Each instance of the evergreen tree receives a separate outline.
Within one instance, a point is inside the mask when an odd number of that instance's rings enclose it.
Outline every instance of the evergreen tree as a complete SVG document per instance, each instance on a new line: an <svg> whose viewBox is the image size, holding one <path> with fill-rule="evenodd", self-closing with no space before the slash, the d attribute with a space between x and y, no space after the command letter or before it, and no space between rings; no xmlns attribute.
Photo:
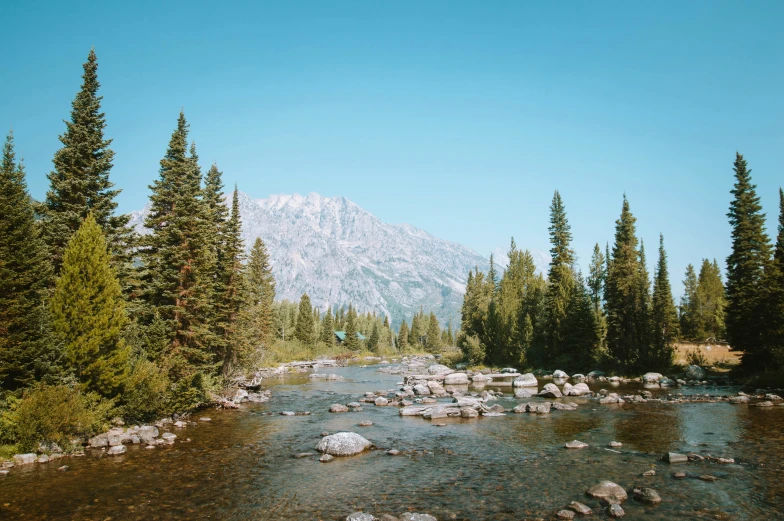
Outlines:
<svg viewBox="0 0 784 521"><path fill-rule="evenodd" d="M387 329L391 328L390 327L390 324L388 315L385 315L384 318L383 323L383 327Z"/></svg>
<svg viewBox="0 0 784 521"><path fill-rule="evenodd" d="M168 327L170 342L168 365L172 372L172 379L187 386L186 381L202 370L212 372L214 365L214 354L211 348L215 340L213 318L216 260L211 246L215 240L202 197L201 176L194 145L188 153L187 143L188 125L181 111L166 154L160 163L159 177L151 187L151 208L144 225L153 232L144 237L143 248L140 252L144 264L147 302L153 307Z"/></svg>
<svg viewBox="0 0 784 521"><path fill-rule="evenodd" d="M651 312L651 346L644 362L649 367L655 367L665 369L670 367L672 363L674 350L673 345L679 334L678 317L671 290L667 265L667 258L663 243L663 235L660 235L659 256L654 278L653 298Z"/></svg>
<svg viewBox="0 0 784 521"><path fill-rule="evenodd" d="M685 278L683 282L685 290L684 294L681 299L680 310L680 329L681 333L684 338L693 340L699 338L698 326L699 316L698 281L693 265L689 264L686 269Z"/></svg>
<svg viewBox="0 0 784 521"><path fill-rule="evenodd" d="M0 164L0 387L13 390L41 379L52 372L57 359L56 345L47 334L50 329L50 320L45 304L47 289L53 277L47 251L35 222L34 210L27 189L24 170L21 164L16 163L12 133L9 133L3 148L2 164Z"/></svg>
<svg viewBox="0 0 784 521"><path fill-rule="evenodd" d="M347 349L354 351L358 351L361 348L359 339L357 336L357 328L356 324L357 318L356 312L351 304L346 315L345 324L345 339L344 343Z"/></svg>
<svg viewBox="0 0 784 521"><path fill-rule="evenodd" d="M770 361L768 354L761 351L761 333L764 329L759 312L763 296L762 280L764 267L770 257L770 249L768 239L764 229L765 216L756 193L756 187L751 180L751 171L742 155L738 153L734 164L735 182L732 192L733 198L727 215L732 229L732 250L727 259L727 301L726 324L728 339L732 348L743 352L742 365L749 370L767 368Z"/></svg>
<svg viewBox="0 0 784 521"><path fill-rule="evenodd" d="M334 333L335 329L333 319L331 308L327 306L327 310L324 317L322 324L322 328L321 341L329 346L334 346L335 342L335 337Z"/></svg>
<svg viewBox="0 0 784 521"><path fill-rule="evenodd" d="M218 354L223 364L223 372L226 376L237 363L237 325L240 313L247 299L245 294L246 288L243 277L244 247L244 242L241 236L241 223L239 211L238 191L235 186L230 216L220 229L221 256L217 257L219 261L217 277L219 292L214 293L216 312L213 322L217 333L216 345Z"/></svg>
<svg viewBox="0 0 784 521"><path fill-rule="evenodd" d="M297 321L294 336L305 345L310 346L315 342L315 336L312 305L309 297L307 294L303 294L300 301Z"/></svg>
<svg viewBox="0 0 784 521"><path fill-rule="evenodd" d="M615 243L613 247L611 260L608 264L608 271L605 292L607 319L607 346L610 353L621 367L632 369L640 368L640 352L648 347L642 341L648 336L648 332L639 330L646 320L640 319L647 310L643 309L647 299L643 293L643 272L640 252L637 249L638 240L636 236L635 219L630 210L628 201L624 195L621 217L616 221Z"/></svg>
<svg viewBox="0 0 784 521"><path fill-rule="evenodd" d="M427 333L426 338L426 347L429 352L437 352L441 346L440 329L438 320L434 313L431 312L429 316Z"/></svg>
<svg viewBox="0 0 784 521"><path fill-rule="evenodd" d="M779 370L784 366L784 191L780 189L778 233L774 251L773 260L766 265L765 270L764 285L765 289L764 298L764 306L761 313L764 318L763 345L765 356L773 362L772 368Z"/></svg>
<svg viewBox="0 0 784 521"><path fill-rule="evenodd" d="M408 325L406 320L403 320L400 326L398 336L398 347L401 353L404 353L409 346L409 330Z"/></svg>
<svg viewBox="0 0 784 521"><path fill-rule="evenodd" d="M423 326L420 322L420 317L419 313L415 313L412 319L412 322L408 337L409 344L415 348L420 348L422 344L421 340L424 335L423 332Z"/></svg>
<svg viewBox="0 0 784 521"><path fill-rule="evenodd" d="M372 330L367 342L367 346L370 351L377 353L378 351L380 335L378 326L378 322L374 322Z"/></svg>
<svg viewBox="0 0 784 521"><path fill-rule="evenodd" d="M65 248L71 236L81 225L87 214L91 212L107 238L116 266L126 273L130 268L130 249L133 231L128 228L129 215L113 215L117 205L115 199L121 190L115 190L109 179L114 153L110 148L111 140L104 138L105 116L101 111L102 97L97 94L100 85L97 78L97 57L92 49L84 66L83 83L72 104L70 121L66 121L66 130L59 138L63 147L56 152L53 160L54 170L47 175L51 185L41 209L45 242L49 246L55 270L59 271Z"/></svg>
<svg viewBox="0 0 784 521"><path fill-rule="evenodd" d="M603 297L604 287L606 276L606 261L605 256L602 252L598 244L596 242L593 252L589 268L589 275L587 283L588 284L590 299L596 315L599 316L601 309Z"/></svg>
<svg viewBox="0 0 784 521"><path fill-rule="evenodd" d="M86 388L108 397L118 396L127 377L129 352L122 335L127 321L121 287L111 263L107 245L100 228L92 214L88 214L82 226L71 238L64 253L60 277L57 281L51 303L54 330L64 346L69 369Z"/></svg>
<svg viewBox="0 0 784 521"><path fill-rule="evenodd" d="M703 258L696 289L696 294L698 318L697 324L698 335L694 338L705 339L723 339L726 333L725 326L725 311L726 305L725 290L719 266L716 260L711 262Z"/></svg>
<svg viewBox="0 0 784 521"><path fill-rule="evenodd" d="M573 293L573 287L575 283L572 268L574 261L574 254L570 247L572 236L565 209L560 193L556 190L550 208L550 227L551 257L546 298L546 334L548 345L546 358L551 361L555 360L562 355L571 355L563 349L565 329L563 325L567 315L567 309Z"/></svg>
<svg viewBox="0 0 784 521"><path fill-rule="evenodd" d="M250 304L256 317L257 333L260 341L266 344L271 340L273 333L273 305L275 293L275 282L266 248L261 238L256 238L250 253L245 271L247 294Z"/></svg>
<svg viewBox="0 0 784 521"><path fill-rule="evenodd" d="M493 295L496 291L498 282L498 278L495 266L494 256L491 252L489 264L489 269L487 277L487 282L490 286L492 291L491 292Z"/></svg>
<svg viewBox="0 0 784 521"><path fill-rule="evenodd" d="M564 369L576 369L590 365L597 360L600 337L600 329L590 295L584 284L581 276L577 274L568 303L566 315L563 323L564 352L569 355L559 360L559 365L563 364Z"/></svg>
<svg viewBox="0 0 784 521"><path fill-rule="evenodd" d="M639 286L637 319L638 323L637 329L638 333L637 346L638 344L642 364L646 363L646 354L650 348L651 342L651 305L652 301L649 272L648 271L644 243L640 238L639 262L638 267L639 278L638 281Z"/></svg>

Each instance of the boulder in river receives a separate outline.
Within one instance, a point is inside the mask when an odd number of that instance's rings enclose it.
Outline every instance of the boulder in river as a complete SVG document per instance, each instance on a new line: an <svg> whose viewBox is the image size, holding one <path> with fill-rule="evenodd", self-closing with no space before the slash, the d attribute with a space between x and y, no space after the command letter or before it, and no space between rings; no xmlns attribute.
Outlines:
<svg viewBox="0 0 784 521"><path fill-rule="evenodd" d="M376 517L370 514L362 512L357 512L350 515L346 518L346 521L377 521Z"/></svg>
<svg viewBox="0 0 784 521"><path fill-rule="evenodd" d="M370 442L359 434L351 432L340 432L322 438L316 447L318 451L334 456L351 456L362 452L372 446Z"/></svg>
<svg viewBox="0 0 784 521"><path fill-rule="evenodd" d="M559 519L574 519L576 513L570 510L563 509L565 510L561 510L556 513L556 517Z"/></svg>
<svg viewBox="0 0 784 521"><path fill-rule="evenodd" d="M565 384L563 394L566 396L582 396L591 392L587 384L582 382L574 385ZM570 387L567 390L567 385Z"/></svg>
<svg viewBox="0 0 784 521"><path fill-rule="evenodd" d="M467 373L452 373L446 375L444 381L444 385L466 385L469 383Z"/></svg>
<svg viewBox="0 0 784 521"><path fill-rule="evenodd" d="M15 465L25 465L34 463L38 460L36 454L32 453L28 453L24 454L18 454L14 455L13 460Z"/></svg>
<svg viewBox="0 0 784 521"><path fill-rule="evenodd" d="M417 395L427 395L431 394L430 388L426 385L422 384L418 384L413 387L414 394Z"/></svg>
<svg viewBox="0 0 784 521"><path fill-rule="evenodd" d="M588 515L592 514L592 510L586 505L582 503L576 501L572 501L568 506L568 508L581 515Z"/></svg>
<svg viewBox="0 0 784 521"><path fill-rule="evenodd" d="M607 502L612 504L619 503L627 499L627 494L625 490L617 484L607 480L605 480L588 489L586 493L590 496Z"/></svg>
<svg viewBox="0 0 784 521"><path fill-rule="evenodd" d="M428 514L414 513L406 512L399 517L400 521L437 521L436 518Z"/></svg>
<svg viewBox="0 0 784 521"><path fill-rule="evenodd" d="M704 369L697 365L690 365L684 370L684 375L687 380L703 380L706 374Z"/></svg>
<svg viewBox="0 0 784 521"><path fill-rule="evenodd" d="M111 446L107 452L108 455L120 455L126 453L127 449L124 445L118 445L114 446Z"/></svg>
<svg viewBox="0 0 784 521"><path fill-rule="evenodd" d="M428 367L428 373L431 375L444 375L449 374L455 371L446 366L441 364L434 364Z"/></svg>
<svg viewBox="0 0 784 521"><path fill-rule="evenodd" d="M136 433L142 443L148 444L158 436L159 432L156 426L145 425L140 427Z"/></svg>
<svg viewBox="0 0 784 521"><path fill-rule="evenodd" d="M568 379L569 375L563 371L561 370L557 370L553 372L552 377L555 379Z"/></svg>
<svg viewBox="0 0 784 521"><path fill-rule="evenodd" d="M570 449L583 449L588 447L589 445L583 442L576 440L572 440L574 441L568 442L564 445L565 448Z"/></svg>
<svg viewBox="0 0 784 521"><path fill-rule="evenodd" d="M560 390L554 383L549 383L544 386L543 390L539 394L539 396L551 398L559 398L563 396Z"/></svg>
<svg viewBox="0 0 784 521"><path fill-rule="evenodd" d="M664 460L671 464L678 463L684 463L688 462L688 456L685 454L670 452L665 455Z"/></svg>
<svg viewBox="0 0 784 521"><path fill-rule="evenodd" d="M663 377L660 373L650 372L643 375L643 382L646 383L659 383L659 382Z"/></svg>
<svg viewBox="0 0 784 521"><path fill-rule="evenodd" d="M619 504L611 504L608 509L608 513L611 517L616 518L620 518L624 516L625 514L624 510L622 508Z"/></svg>
<svg viewBox="0 0 784 521"><path fill-rule="evenodd" d="M634 499L638 500L638 501L650 504L656 504L661 502L661 498L657 491L651 488L643 488L639 489L634 489L633 494Z"/></svg>
<svg viewBox="0 0 784 521"><path fill-rule="evenodd" d="M463 418L476 418L479 416L479 412L475 408L469 407L460 407L460 416Z"/></svg>
<svg viewBox="0 0 784 521"><path fill-rule="evenodd" d="M374 404L377 406L387 406L389 402L385 397L379 396L374 400Z"/></svg>
<svg viewBox="0 0 784 521"><path fill-rule="evenodd" d="M340 404L334 404L330 406L329 412L333 413L337 413L348 412L348 407L344 405Z"/></svg>
<svg viewBox="0 0 784 521"><path fill-rule="evenodd" d="M538 387L538 382L535 376L531 373L526 373L516 378L513 382L513 387Z"/></svg>

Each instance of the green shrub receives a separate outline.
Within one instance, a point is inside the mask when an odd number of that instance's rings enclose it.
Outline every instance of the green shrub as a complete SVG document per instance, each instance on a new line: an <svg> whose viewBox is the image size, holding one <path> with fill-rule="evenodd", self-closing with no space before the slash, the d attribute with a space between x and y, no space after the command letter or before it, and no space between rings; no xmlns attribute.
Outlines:
<svg viewBox="0 0 784 521"><path fill-rule="evenodd" d="M466 335L461 332L458 338L458 343L467 361L473 365L485 363L484 362L486 354L485 350L478 338L473 335Z"/></svg>
<svg viewBox="0 0 784 521"><path fill-rule="evenodd" d="M65 449L70 446L72 438L80 436L91 436L106 429L114 408L113 401L102 399L97 393L86 393L67 385L53 385L39 384L27 390L14 409L9 411L14 433L15 441L21 451L34 451L40 443L56 443Z"/></svg>
<svg viewBox="0 0 784 521"><path fill-rule="evenodd" d="M171 412L169 398L167 393L169 382L164 372L154 363L141 356L133 361L129 375L124 387L125 391L122 396L123 403L122 410L122 415L127 422L148 422L159 418Z"/></svg>
<svg viewBox="0 0 784 521"><path fill-rule="evenodd" d="M687 364L691 365L706 366L710 365L707 359L702 351L697 346L697 348L690 350L687 354L686 358Z"/></svg>

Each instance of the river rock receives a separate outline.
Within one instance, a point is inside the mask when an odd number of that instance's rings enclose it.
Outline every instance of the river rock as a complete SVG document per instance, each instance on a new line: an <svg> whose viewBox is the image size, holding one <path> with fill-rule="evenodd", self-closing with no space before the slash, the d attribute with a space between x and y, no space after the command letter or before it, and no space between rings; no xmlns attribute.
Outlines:
<svg viewBox="0 0 784 521"><path fill-rule="evenodd" d="M430 407L422 414L423 418L428 419L441 419L449 417L457 417L462 415L459 408L455 407L451 405L436 406Z"/></svg>
<svg viewBox="0 0 784 521"><path fill-rule="evenodd" d="M48 455L44 454L43 454L39 456L37 460L38 463L48 463L50 458L49 457Z"/></svg>
<svg viewBox="0 0 784 521"><path fill-rule="evenodd" d="M574 441L568 442L564 445L565 448L570 449L583 449L588 447L588 444L581 442L577 440L572 440Z"/></svg>
<svg viewBox="0 0 784 521"><path fill-rule="evenodd" d="M705 474L706 475L701 475L697 478L704 481L713 482L717 481L718 478L714 476Z"/></svg>
<svg viewBox="0 0 784 521"><path fill-rule="evenodd" d="M642 473L641 475L645 477L651 477L656 475L656 471L652 469Z"/></svg>
<svg viewBox="0 0 784 521"><path fill-rule="evenodd" d="M569 411L576 410L578 406L576 403L571 403L553 402L551 405L552 409L560 411Z"/></svg>
<svg viewBox="0 0 784 521"><path fill-rule="evenodd" d="M94 448L101 448L109 446L108 433L103 433L93 437L88 440L89 447Z"/></svg>
<svg viewBox="0 0 784 521"><path fill-rule="evenodd" d="M642 488L640 489L635 489L633 493L636 500L646 503L651 504L656 504L661 502L661 498L657 491L651 488Z"/></svg>
<svg viewBox="0 0 784 521"><path fill-rule="evenodd" d="M373 422L371 421L363 421L359 423L358 426L363 427L369 427L373 425Z"/></svg>
<svg viewBox="0 0 784 521"><path fill-rule="evenodd" d="M774 401L782 401L782 397L776 394L766 394L764 398L765 400Z"/></svg>
<svg viewBox="0 0 784 521"><path fill-rule="evenodd" d="M330 406L329 412L334 413L339 413L348 412L348 407L344 405L340 404L334 404Z"/></svg>
<svg viewBox="0 0 784 521"><path fill-rule="evenodd" d="M748 403L749 401L749 397L745 395L740 395L738 396L733 396L729 398L730 403L736 403L734 404L743 403Z"/></svg>
<svg viewBox="0 0 784 521"><path fill-rule="evenodd" d="M25 465L34 463L38 460L36 454L32 453L28 453L24 454L17 454L13 456L13 461L15 465Z"/></svg>
<svg viewBox="0 0 784 521"><path fill-rule="evenodd" d="M531 398L536 394L537 390L536 388L514 388L514 398Z"/></svg>
<svg viewBox="0 0 784 521"><path fill-rule="evenodd" d="M183 428L187 426L187 423L184 421L179 420L175 422L174 421L174 426L178 428Z"/></svg>
<svg viewBox="0 0 784 521"><path fill-rule="evenodd" d="M550 413L551 407L551 402L529 402L527 405L526 411L530 413L542 414L546 414Z"/></svg>
<svg viewBox="0 0 784 521"><path fill-rule="evenodd" d="M376 517L370 514L361 512L357 512L350 515L346 518L346 521L377 521Z"/></svg>
<svg viewBox="0 0 784 521"><path fill-rule="evenodd" d="M139 428L136 434L142 443L148 444L159 435L158 427L145 425Z"/></svg>
<svg viewBox="0 0 784 521"><path fill-rule="evenodd" d="M773 403L770 401L763 401L755 404L756 407L773 407Z"/></svg>
<svg viewBox="0 0 784 521"><path fill-rule="evenodd" d="M244 401L248 401L248 393L246 390L242 389L238 389L232 399L232 401L236 404L242 403Z"/></svg>
<svg viewBox="0 0 784 521"><path fill-rule="evenodd" d="M469 407L462 407L458 410L460 410L460 416L463 418L476 418L479 416L479 412L475 408Z"/></svg>
<svg viewBox="0 0 784 521"><path fill-rule="evenodd" d="M574 385L565 384L563 394L566 396L582 396L591 392L587 384L582 382ZM568 391L567 389L567 385L569 385Z"/></svg>
<svg viewBox="0 0 784 521"><path fill-rule="evenodd" d="M544 386L543 390L537 395L544 397L553 398L559 398L563 396L560 390L554 383L549 383Z"/></svg>
<svg viewBox="0 0 784 521"><path fill-rule="evenodd" d="M650 372L645 374L644 374L642 378L644 383L659 383L660 381L663 377L660 373Z"/></svg>
<svg viewBox="0 0 784 521"><path fill-rule="evenodd" d="M622 487L610 481L605 480L587 490L587 494L592 497L606 501L613 504L622 502L628 498L627 493Z"/></svg>
<svg viewBox="0 0 784 521"><path fill-rule="evenodd" d="M538 382L535 376L531 373L526 373L516 378L513 382L513 387L538 387Z"/></svg>
<svg viewBox="0 0 784 521"><path fill-rule="evenodd" d="M350 432L340 432L335 434L322 438L316 447L318 451L335 456L351 456L362 452L373 445L368 440L356 433Z"/></svg>
<svg viewBox="0 0 784 521"><path fill-rule="evenodd" d="M618 448L622 447L623 444L620 442L615 441L611 441L608 445L613 448Z"/></svg>
<svg viewBox="0 0 784 521"><path fill-rule="evenodd" d="M431 375L444 375L449 374L455 371L446 366L441 364L434 364L428 367L428 373Z"/></svg>
<svg viewBox="0 0 784 521"><path fill-rule="evenodd" d="M399 518L395 517L388 514L383 514L378 518L379 520L380 521L400 521Z"/></svg>
<svg viewBox="0 0 784 521"><path fill-rule="evenodd" d="M573 375L570 377L574 380L583 380L587 377L585 375L578 373Z"/></svg>
<svg viewBox="0 0 784 521"><path fill-rule="evenodd" d="M491 378L490 378L485 375L481 373L477 373L473 375L472 375L471 379L473 383L478 384L483 384L491 380Z"/></svg>
<svg viewBox="0 0 784 521"><path fill-rule="evenodd" d="M177 437L177 435L173 433L168 432L164 432L161 437L164 442L167 443L174 443L174 441Z"/></svg>
<svg viewBox="0 0 784 521"><path fill-rule="evenodd" d="M334 460L334 456L333 456L329 454L323 454L319 459L320 462L323 463L327 463L333 460Z"/></svg>
<svg viewBox="0 0 784 521"><path fill-rule="evenodd" d="M616 518L620 518L624 516L625 514L624 510L622 508L619 504L611 504L608 508L608 513L611 517Z"/></svg>
<svg viewBox="0 0 784 521"><path fill-rule="evenodd" d="M385 397L379 396L374 400L374 404L377 406L387 406L389 402Z"/></svg>
<svg viewBox="0 0 784 521"><path fill-rule="evenodd" d="M444 381L444 385L467 385L469 382L467 374L462 372L460 373L452 373L446 375Z"/></svg>
<svg viewBox="0 0 784 521"><path fill-rule="evenodd" d="M702 380L706 377L706 373L704 369L697 365L690 365L684 370L684 375L687 380Z"/></svg>
<svg viewBox="0 0 784 521"><path fill-rule="evenodd" d="M556 517L559 519L574 519L575 515L576 514L572 511L563 509L565 510L561 510L556 513Z"/></svg>
<svg viewBox="0 0 784 521"><path fill-rule="evenodd" d="M671 386L675 386L677 382L669 378L665 377L664 377L660 380L659 381L659 385L663 387Z"/></svg>
<svg viewBox="0 0 784 521"><path fill-rule="evenodd" d="M587 377L593 379L601 377L605 375L606 374L602 371L598 370L593 370L587 374Z"/></svg>
<svg viewBox="0 0 784 521"><path fill-rule="evenodd" d="M576 501L572 501L568 506L568 508L579 514L584 516L592 514L592 510L586 505L582 503Z"/></svg>
<svg viewBox="0 0 784 521"><path fill-rule="evenodd" d="M399 517L400 521L437 521L437 519L429 514L413 513L406 512Z"/></svg>
<svg viewBox="0 0 784 521"><path fill-rule="evenodd" d="M678 463L684 463L688 462L688 456L684 454L678 453L670 452L665 455L664 460L671 464Z"/></svg>
<svg viewBox="0 0 784 521"><path fill-rule="evenodd" d="M555 379L568 379L569 375L563 371L561 370L557 370L553 372L552 377Z"/></svg>
<svg viewBox="0 0 784 521"><path fill-rule="evenodd" d="M107 452L108 455L119 455L123 454L127 452L127 448L123 445L118 445L116 446L111 446Z"/></svg>
<svg viewBox="0 0 784 521"><path fill-rule="evenodd" d="M453 401L456 406L461 407L467 407L478 408L482 406L484 402L480 399L475 397L467 396L458 396L460 397L455 397Z"/></svg>
<svg viewBox="0 0 784 521"><path fill-rule="evenodd" d="M611 393L606 396L600 399L599 402L601 404L611 404L626 403L620 396L615 393Z"/></svg>
<svg viewBox="0 0 784 521"><path fill-rule="evenodd" d="M415 394L420 396L427 395L431 394L430 389L427 385L422 384L418 384L413 387L413 391Z"/></svg>

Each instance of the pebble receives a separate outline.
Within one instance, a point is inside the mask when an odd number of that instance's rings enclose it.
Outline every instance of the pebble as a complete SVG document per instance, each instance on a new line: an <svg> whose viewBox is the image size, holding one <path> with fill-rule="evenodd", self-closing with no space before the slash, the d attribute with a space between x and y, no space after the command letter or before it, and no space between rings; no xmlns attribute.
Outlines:
<svg viewBox="0 0 784 521"><path fill-rule="evenodd" d="M211 420L211 418L207 417L201 417L199 420L199 421L204 422L210 422Z"/></svg>
<svg viewBox="0 0 784 521"><path fill-rule="evenodd" d="M358 425L362 427L368 427L373 425L373 422L369 421L363 421L358 424Z"/></svg>
<svg viewBox="0 0 784 521"><path fill-rule="evenodd" d="M647 477L651 476L655 476L656 474L655 470L652 469L642 473L642 476L646 476Z"/></svg>
<svg viewBox="0 0 784 521"><path fill-rule="evenodd" d="M400 451L396 449L391 449L386 452L386 453L391 456L396 456L400 454Z"/></svg>
<svg viewBox="0 0 784 521"><path fill-rule="evenodd" d="M682 479L686 477L686 474L682 472L677 472L673 474L673 477L676 479Z"/></svg>
<svg viewBox="0 0 784 521"><path fill-rule="evenodd" d="M611 517L618 518L623 517L625 514L624 510L622 509L620 505L616 504L611 504L608 509L608 513Z"/></svg>
<svg viewBox="0 0 784 521"><path fill-rule="evenodd" d="M612 441L609 444L609 446L615 448L619 448L623 446L622 442Z"/></svg>
<svg viewBox="0 0 784 521"><path fill-rule="evenodd" d="M560 519L574 519L575 515L574 511L563 509L565 510L561 510L556 513L556 517Z"/></svg>
<svg viewBox="0 0 784 521"><path fill-rule="evenodd" d="M320 434L321 437L324 437L329 436L329 433L326 431L322 431Z"/></svg>
<svg viewBox="0 0 784 521"><path fill-rule="evenodd" d="M63 465L56 470L63 472L64 472L69 470L69 466L65 465Z"/></svg>
<svg viewBox="0 0 784 521"><path fill-rule="evenodd" d="M697 478L704 481L713 482L717 481L718 478L714 476L705 474L707 475L701 475Z"/></svg>
<svg viewBox="0 0 784 521"><path fill-rule="evenodd" d="M320 462L325 463L332 461L334 458L334 457L328 454L323 454L319 459Z"/></svg>
<svg viewBox="0 0 784 521"><path fill-rule="evenodd" d="M572 501L567 507L572 510L581 515L588 515L592 514L592 510L586 505L582 503L576 501Z"/></svg>
<svg viewBox="0 0 784 521"><path fill-rule="evenodd" d="M646 503L652 504L656 504L661 502L661 498L657 491L651 488L644 488L640 489L634 489L634 498L639 501Z"/></svg>
<svg viewBox="0 0 784 521"><path fill-rule="evenodd" d="M565 448L570 449L583 449L588 447L589 445L583 442L581 442L577 440L572 440L574 441L568 442L564 445Z"/></svg>
<svg viewBox="0 0 784 521"><path fill-rule="evenodd" d="M280 415L285 416L295 416L296 414L295 412L291 411L284 411L280 412Z"/></svg>

